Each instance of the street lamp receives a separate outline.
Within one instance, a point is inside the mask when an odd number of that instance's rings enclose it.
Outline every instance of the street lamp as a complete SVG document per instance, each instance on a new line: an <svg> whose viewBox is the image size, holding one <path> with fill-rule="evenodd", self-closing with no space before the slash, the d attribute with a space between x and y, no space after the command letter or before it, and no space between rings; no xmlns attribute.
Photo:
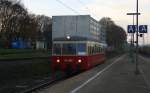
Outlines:
<svg viewBox="0 0 150 93"><path fill-rule="evenodd" d="M137 62L134 58L135 58L134 55L133 50L134 52L134 42L135 44L134 39L134 34L136 33L131 33L131 51L130 49L131 53L130 51L131 55L130 54L131 58L131 62L132 62L136 61L136 68L135 68L137 72ZM127 13L127 15L133 15L133 27L135 25L134 22L134 16L136 15L140 15L140 13Z"/></svg>
<svg viewBox="0 0 150 93"><path fill-rule="evenodd" d="M136 15L136 54L135 58L136 66L135 74L139 74L138 63L138 46L139 48L138 42L138 38L139 34L138 36L139 31L138 27L139 29L138 25L139 27L139 16L140 14L138 9L139 7L138 3L140 2L137 0L136 1L136 13L127 13L127 15L133 15L133 19L134 19L134 15Z"/></svg>
<svg viewBox="0 0 150 93"><path fill-rule="evenodd" d="M139 15L141 15L141 13L127 13L127 15L133 15L133 26L134 24L134 16L138 14ZM131 38L131 44L134 45L134 33L132 33Z"/></svg>
<svg viewBox="0 0 150 93"><path fill-rule="evenodd" d="M136 17L136 29L137 27L136 31L137 29L136 34L136 42L137 40L136 45L136 59L135 57L136 65L136 69L135 74L139 74L138 63L138 46L139 48L138 43L138 34L139 28L138 30L139 22L138 24L139 20L139 14L138 16L139 10L138 11L139 6L138 3L140 2L137 0L136 5L136 14L137 12Z"/></svg>

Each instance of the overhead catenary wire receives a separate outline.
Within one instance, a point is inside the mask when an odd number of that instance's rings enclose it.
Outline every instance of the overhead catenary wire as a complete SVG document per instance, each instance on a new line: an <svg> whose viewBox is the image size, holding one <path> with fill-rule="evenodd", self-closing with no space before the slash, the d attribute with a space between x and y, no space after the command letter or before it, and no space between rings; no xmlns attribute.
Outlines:
<svg viewBox="0 0 150 93"><path fill-rule="evenodd" d="M89 13L93 15L98 19L98 16L96 15L92 12L91 11L87 6L84 5L86 4L80 0L76 0L82 5L85 6L85 9L88 11L89 11Z"/></svg>
<svg viewBox="0 0 150 93"><path fill-rule="evenodd" d="M60 0L56 0L57 2L61 4L65 7L69 9L75 13L80 15L81 14L74 9L69 6Z"/></svg>

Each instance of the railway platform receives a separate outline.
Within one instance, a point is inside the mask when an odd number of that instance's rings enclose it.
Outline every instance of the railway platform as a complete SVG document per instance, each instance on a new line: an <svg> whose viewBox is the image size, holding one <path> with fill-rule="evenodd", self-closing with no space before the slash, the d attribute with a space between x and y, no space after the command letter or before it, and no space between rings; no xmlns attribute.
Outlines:
<svg viewBox="0 0 150 93"><path fill-rule="evenodd" d="M150 82L149 84L150 76L150 61L149 63L150 58L139 56L139 67L140 73L139 75L135 75L135 63L133 63L129 61L129 57L126 55L122 55L124 56L117 57L108 61L104 64L98 66L88 71L87 71L75 76L63 81L58 82L58 83L48 87L45 89L43 89L36 93L150 93Z"/></svg>

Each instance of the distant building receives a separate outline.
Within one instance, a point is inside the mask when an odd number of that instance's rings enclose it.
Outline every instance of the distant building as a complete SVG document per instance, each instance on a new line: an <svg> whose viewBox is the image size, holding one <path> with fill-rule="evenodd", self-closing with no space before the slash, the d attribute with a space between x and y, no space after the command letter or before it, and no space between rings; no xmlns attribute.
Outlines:
<svg viewBox="0 0 150 93"><path fill-rule="evenodd" d="M45 41L41 40L42 41L36 41L36 49L47 49L47 43Z"/></svg>
<svg viewBox="0 0 150 93"><path fill-rule="evenodd" d="M100 24L99 23L99 22L94 19L89 15L77 15L73 16L67 15L69 16L54 16L52 17L53 21L51 22L53 22L52 29L52 38L53 40L57 38L61 38L59 37L65 38L70 37L71 40L74 37L84 37L84 38L97 40L97 41L102 43L106 43L106 34L104 30Z"/></svg>

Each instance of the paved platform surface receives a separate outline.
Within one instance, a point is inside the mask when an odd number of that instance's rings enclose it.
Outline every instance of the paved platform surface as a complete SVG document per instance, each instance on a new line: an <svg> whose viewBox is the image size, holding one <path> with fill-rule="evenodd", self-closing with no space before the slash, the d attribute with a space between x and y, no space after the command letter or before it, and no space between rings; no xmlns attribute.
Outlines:
<svg viewBox="0 0 150 93"><path fill-rule="evenodd" d="M149 81L150 79L150 59L145 57L139 56L139 66L141 73L142 74L136 75L134 74L135 70L135 63L129 61L129 57L126 55L124 55L118 58L115 58L106 62L107 63L98 66L90 70L73 77L63 81L59 82L52 86L46 88L48 89L44 89L36 93L150 93Z"/></svg>

